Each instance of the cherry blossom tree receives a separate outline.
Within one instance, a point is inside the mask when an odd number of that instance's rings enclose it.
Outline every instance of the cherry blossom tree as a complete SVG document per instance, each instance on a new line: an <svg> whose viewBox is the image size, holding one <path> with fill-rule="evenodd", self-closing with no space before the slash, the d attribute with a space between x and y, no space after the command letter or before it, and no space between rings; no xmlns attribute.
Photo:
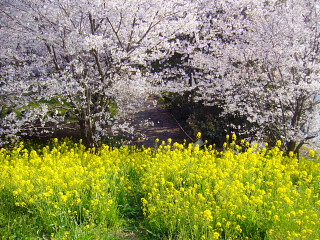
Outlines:
<svg viewBox="0 0 320 240"><path fill-rule="evenodd" d="M110 126L114 128L134 110L139 102L150 94L161 91L197 91L196 97L205 104L218 106L223 109L223 115L235 114L247 119L250 128L239 125L233 127L239 134L255 135L257 140L270 141L282 140L286 150L298 152L303 144L317 137L319 132L319 45L319 16L320 4L315 0L239 0L235 1L221 0L116 0L54 0L3 0L0 6L0 74L1 118L0 135L11 137L21 133L24 128L34 128L35 123L45 126L49 122L56 124L63 123L66 113L76 119L88 146L95 146L98 141L109 133L105 130ZM180 63L175 66L167 63L178 56ZM128 125L122 123L122 128L131 131Z"/></svg>
<svg viewBox="0 0 320 240"><path fill-rule="evenodd" d="M250 129L246 129L247 134L254 134L258 140L274 142L282 139L286 150L298 152L302 145L319 135L319 101L320 81L319 76L320 64L319 60L320 42L320 7L319 2L314 0L255 1L245 0L232 2L216 0L208 4L202 17L197 45L189 63L197 69L194 76L197 83L199 99L208 105L220 105L224 110L224 114L238 114L247 118L252 124ZM238 133L243 133L243 126L233 126L239 129Z"/></svg>
<svg viewBox="0 0 320 240"><path fill-rule="evenodd" d="M135 110L136 105L151 94L158 91L156 85L162 81L160 74L150 71L150 62L169 57L174 53L179 44L171 39L180 34L192 34L197 26L195 6L197 2L189 0L95 0L11 0L2 2L0 9L0 89L2 118L0 129L2 136L12 137L22 133L25 128L35 128L35 123L44 127L49 122L57 125L64 122L66 113L75 118L79 124L82 136L88 146L95 146L98 140L109 134L106 129L112 125L115 130L118 123ZM128 125L122 124L122 128L131 131Z"/></svg>

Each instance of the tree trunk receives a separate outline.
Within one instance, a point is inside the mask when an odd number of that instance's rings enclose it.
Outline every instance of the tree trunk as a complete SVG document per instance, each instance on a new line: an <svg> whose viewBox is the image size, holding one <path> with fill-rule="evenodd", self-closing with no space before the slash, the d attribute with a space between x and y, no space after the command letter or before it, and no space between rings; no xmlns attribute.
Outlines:
<svg viewBox="0 0 320 240"><path fill-rule="evenodd" d="M80 118L79 121L80 131L81 137L85 146L89 148L94 148L98 146L98 145L93 136L94 136L94 131L95 131L93 126L92 125L89 120L85 120L85 118Z"/></svg>
<svg viewBox="0 0 320 240"><path fill-rule="evenodd" d="M295 152L296 150L296 142L291 140L291 141L286 144L286 148L287 152L291 152L289 151Z"/></svg>

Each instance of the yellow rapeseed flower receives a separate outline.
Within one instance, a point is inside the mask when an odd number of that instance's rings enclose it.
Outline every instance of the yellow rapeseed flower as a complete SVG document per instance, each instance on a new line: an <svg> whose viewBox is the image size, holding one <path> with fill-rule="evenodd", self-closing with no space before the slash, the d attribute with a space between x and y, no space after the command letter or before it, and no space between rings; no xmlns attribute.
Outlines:
<svg viewBox="0 0 320 240"><path fill-rule="evenodd" d="M202 132L198 132L196 136L197 139L201 139L202 134L200 133Z"/></svg>
<svg viewBox="0 0 320 240"><path fill-rule="evenodd" d="M216 239L220 239L221 236L219 232L214 232L213 234L213 238L216 240Z"/></svg>
<svg viewBox="0 0 320 240"><path fill-rule="evenodd" d="M203 213L203 217L205 221L213 221L213 218L211 210L205 210Z"/></svg>

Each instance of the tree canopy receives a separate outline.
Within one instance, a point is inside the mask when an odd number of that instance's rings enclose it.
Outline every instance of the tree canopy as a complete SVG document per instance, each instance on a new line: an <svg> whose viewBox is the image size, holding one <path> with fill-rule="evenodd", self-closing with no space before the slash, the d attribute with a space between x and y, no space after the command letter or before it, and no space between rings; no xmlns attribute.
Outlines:
<svg viewBox="0 0 320 240"><path fill-rule="evenodd" d="M319 2L312 0L258 1L248 0L230 1L186 0L161 1L149 0L96 0L92 1L46 0L16 0L3 2L0 11L1 34L0 39L1 134L3 139L20 135L26 127L33 128L36 124L44 126L48 122L59 124L64 121L67 113L78 122L83 137L89 146L95 146L97 142L109 134L106 129L133 131L124 121L129 114L135 111L137 105L151 94L160 94L165 91L183 92L192 89L197 92L196 99L207 105L218 105L223 109L222 114L237 114L246 118L251 124L249 128L241 125L234 126L239 133L255 136L257 140L272 141L283 140L287 151L298 151L303 144L317 137L319 133L319 35ZM159 66L173 58L176 62L165 67ZM177 64L177 55L181 61Z"/></svg>

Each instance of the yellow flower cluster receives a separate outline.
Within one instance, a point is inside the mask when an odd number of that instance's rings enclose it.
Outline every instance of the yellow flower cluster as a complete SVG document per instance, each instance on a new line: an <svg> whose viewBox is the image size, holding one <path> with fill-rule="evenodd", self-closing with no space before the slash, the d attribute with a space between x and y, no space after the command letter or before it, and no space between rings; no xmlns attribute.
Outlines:
<svg viewBox="0 0 320 240"><path fill-rule="evenodd" d="M41 215L41 219L49 226L54 226L48 237L59 239L75 239L75 226L78 231L94 233L96 228L103 229L120 223L120 217L126 210L124 206L140 206L145 217L144 228L164 239L317 239L320 235L320 165L317 159L310 161L296 158L291 154L285 155L277 146L273 149L261 148L257 145L252 146L246 142L236 145L236 136L231 136L231 143L226 144L222 152L215 150L210 146L200 149L199 145L184 145L170 142L163 143L156 149L136 149L132 147L113 148L105 146L98 152L87 150L81 145L68 142L60 143L53 141L52 146L45 147L40 151L26 150L22 144L13 150L0 149L0 194L9 194L7 199L11 199L16 208L25 209Z"/></svg>
<svg viewBox="0 0 320 240"><path fill-rule="evenodd" d="M225 145L226 149L221 152L214 150L209 147L201 150L197 147L190 146L186 148L178 144L167 146L162 145L151 160L143 163L148 166L141 179L142 187L146 197L143 201L144 213L153 232L166 232L171 238L178 239L317 239L320 235L320 215L319 211L320 189L320 163L301 159L300 161L291 154L287 156L281 151L278 146L273 149L261 148L256 144L252 147L246 142L236 146L236 136L232 136L232 142Z"/></svg>
<svg viewBox="0 0 320 240"><path fill-rule="evenodd" d="M112 150L106 145L98 155L86 150L84 146L75 144L70 142L58 143L55 139L53 148L45 147L40 152L35 150L27 151L21 143L19 147L12 150L0 149L0 194L4 192L8 194L7 199L12 199L16 207L23 208L30 212L40 215L42 220L48 226L53 226L51 237L54 236L58 239L67 237L72 234L71 230L75 225L87 230L94 225L102 223L106 226L111 226L117 223L119 219L119 211L117 202L118 194L123 186L121 171L122 157L126 158L127 154L122 154L121 149L116 149Z"/></svg>

